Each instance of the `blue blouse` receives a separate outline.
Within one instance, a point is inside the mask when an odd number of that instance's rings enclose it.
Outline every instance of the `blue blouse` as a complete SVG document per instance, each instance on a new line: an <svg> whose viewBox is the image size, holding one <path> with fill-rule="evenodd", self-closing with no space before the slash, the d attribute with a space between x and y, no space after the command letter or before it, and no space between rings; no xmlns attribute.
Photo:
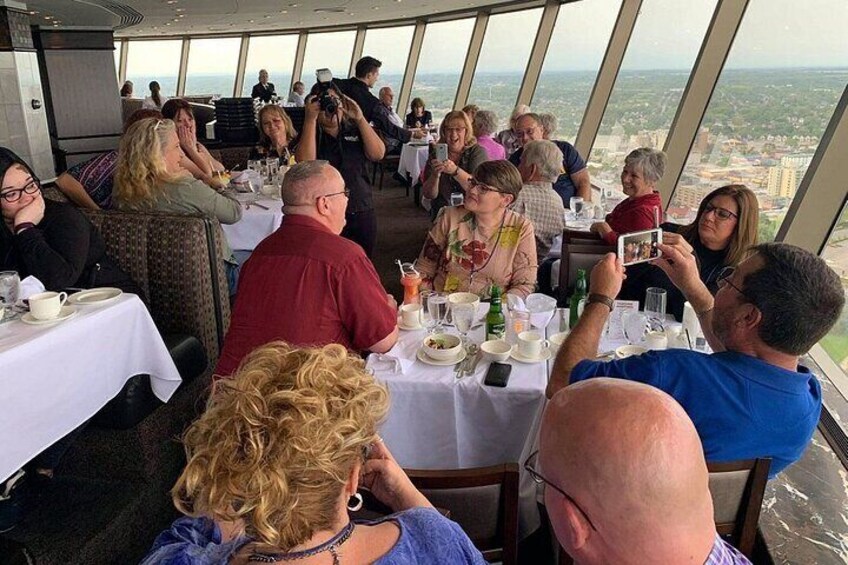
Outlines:
<svg viewBox="0 0 848 565"><path fill-rule="evenodd" d="M433 565L450 564L485 565L486 561L457 523L449 520L433 509L420 507L390 515L379 520L358 522L365 525L375 525L388 521L394 521L400 529L400 537L391 550L375 562L376 565ZM176 520L169 529L158 535L151 550L140 565L225 565L250 539L246 537L239 537L223 543L220 530L212 519L183 517Z"/></svg>

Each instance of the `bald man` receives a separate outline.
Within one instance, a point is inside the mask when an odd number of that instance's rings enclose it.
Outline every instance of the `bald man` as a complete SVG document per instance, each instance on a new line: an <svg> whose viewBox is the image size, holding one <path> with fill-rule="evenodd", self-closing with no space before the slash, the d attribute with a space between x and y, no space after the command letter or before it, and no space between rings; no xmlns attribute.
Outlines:
<svg viewBox="0 0 848 565"><path fill-rule="evenodd" d="M389 120L398 127L404 127L404 121L397 113L394 108L394 93L391 86L384 86L379 91L379 99L382 105L387 109Z"/></svg>
<svg viewBox="0 0 848 565"><path fill-rule="evenodd" d="M749 564L745 557L718 537L714 524L712 499L708 487L708 474L699 438L693 424L679 404L666 393L644 384L605 378L600 378L569 386L556 394L546 408L540 434L540 452L534 473L546 483L545 504L557 539L577 564L614 564L621 565L651 563L676 564ZM528 463L531 467L537 462L532 456Z"/></svg>
<svg viewBox="0 0 848 565"><path fill-rule="evenodd" d="M397 342L396 304L386 293L372 264L359 245L339 235L344 227L348 193L340 173L326 161L304 161L291 168L284 177L282 188L285 215L280 228L259 244L241 270L239 292L230 326L215 374L226 376L233 373L244 356L258 346L276 340L307 346L338 343L354 351L386 352Z"/></svg>

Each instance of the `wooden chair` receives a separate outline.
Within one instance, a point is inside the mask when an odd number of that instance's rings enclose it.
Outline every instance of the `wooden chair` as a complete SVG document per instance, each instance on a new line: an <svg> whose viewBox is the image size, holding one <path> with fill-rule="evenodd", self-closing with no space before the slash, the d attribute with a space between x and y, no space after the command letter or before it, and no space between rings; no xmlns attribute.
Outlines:
<svg viewBox="0 0 848 565"><path fill-rule="evenodd" d="M562 239L563 245L570 244L597 245L607 246L606 242L600 238L598 234L594 232L588 232L580 230L573 230L566 228L563 232L563 237Z"/></svg>
<svg viewBox="0 0 848 565"><path fill-rule="evenodd" d="M725 463L708 463L709 487L713 502L716 531L748 558L752 558L760 514L771 461L768 457ZM573 562L570 556L560 546L559 565L569 565Z"/></svg>
<svg viewBox="0 0 848 565"><path fill-rule="evenodd" d="M708 463L709 477L709 486L713 501L716 527L718 534L729 539L730 543L750 559L753 553L758 523L771 461L768 457L725 463Z"/></svg>
<svg viewBox="0 0 848 565"><path fill-rule="evenodd" d="M436 507L448 510L452 519L460 525L488 562L502 561L504 565L513 565L517 563L518 543L518 502L519 472L517 463L507 463L490 467L455 470L405 470L413 483Z"/></svg>

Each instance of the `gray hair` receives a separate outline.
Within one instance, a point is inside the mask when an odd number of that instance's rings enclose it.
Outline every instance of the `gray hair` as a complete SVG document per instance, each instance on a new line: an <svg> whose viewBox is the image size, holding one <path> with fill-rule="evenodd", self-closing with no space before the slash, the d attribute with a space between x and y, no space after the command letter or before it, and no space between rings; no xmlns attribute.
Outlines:
<svg viewBox="0 0 848 565"><path fill-rule="evenodd" d="M497 131L498 123L497 117L494 112L486 110L480 110L475 115L473 127L475 136L478 137L482 135L491 135L492 133Z"/></svg>
<svg viewBox="0 0 848 565"><path fill-rule="evenodd" d="M517 104L511 114L510 121L510 126L513 127L518 118L530 112L531 110L529 106L525 104Z"/></svg>
<svg viewBox="0 0 848 565"><path fill-rule="evenodd" d="M654 184L660 180L664 174L667 160L666 154L662 151L646 147L642 147L636 149L629 153L625 159L625 166L631 166L639 170L647 182Z"/></svg>
<svg viewBox="0 0 848 565"><path fill-rule="evenodd" d="M551 137L557 129L558 124L557 119L553 114L548 113L544 113L539 115L539 122L543 129L545 137Z"/></svg>
<svg viewBox="0 0 848 565"><path fill-rule="evenodd" d="M553 141L545 140L536 140L526 143L521 157L521 162L527 166L531 165L535 165L542 180L553 183L558 179L562 170L562 164L563 156L562 152Z"/></svg>
<svg viewBox="0 0 848 565"><path fill-rule="evenodd" d="M802 355L827 334L839 318L845 302L845 292L838 276L820 257L799 247L782 243L766 243L752 247L752 252L764 262L763 266L758 270L748 274L742 284L743 297L759 309L762 314L762 322L759 328L759 337L768 346L788 355Z"/></svg>
<svg viewBox="0 0 848 565"><path fill-rule="evenodd" d="M300 162L291 167L284 176L281 187L281 195L284 203L291 203L288 205L302 205L302 203L297 203L298 195L304 191L305 185L314 179L324 176L326 167L331 166L328 160L310 160Z"/></svg>

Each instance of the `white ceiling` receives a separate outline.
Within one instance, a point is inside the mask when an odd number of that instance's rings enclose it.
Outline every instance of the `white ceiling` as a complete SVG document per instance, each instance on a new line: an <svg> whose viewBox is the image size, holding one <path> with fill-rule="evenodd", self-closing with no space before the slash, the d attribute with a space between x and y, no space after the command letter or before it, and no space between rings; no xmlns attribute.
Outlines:
<svg viewBox="0 0 848 565"><path fill-rule="evenodd" d="M26 2L33 24L44 27L69 28L114 28L116 38L142 36L165 36L194 34L258 32L277 30L295 30L415 18L462 11L472 12L482 7L493 7L515 4L517 0L31 0Z"/></svg>

